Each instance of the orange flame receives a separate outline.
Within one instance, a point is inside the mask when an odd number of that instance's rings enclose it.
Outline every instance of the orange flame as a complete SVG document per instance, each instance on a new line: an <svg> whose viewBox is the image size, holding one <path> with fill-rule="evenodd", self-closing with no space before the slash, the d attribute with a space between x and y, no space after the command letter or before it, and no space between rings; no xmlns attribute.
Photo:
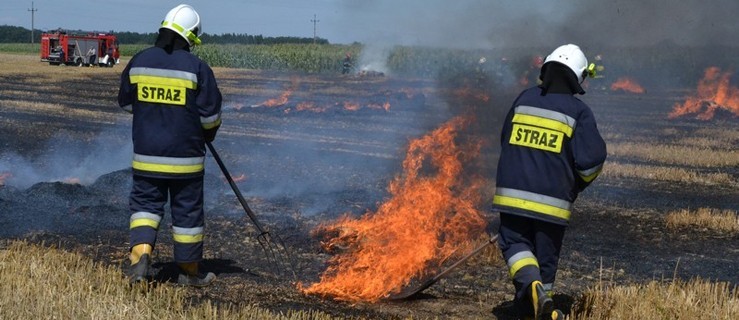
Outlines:
<svg viewBox="0 0 739 320"><path fill-rule="evenodd" d="M4 172L0 173L0 186L4 186L5 184L5 180L10 178L12 177L12 173L8 172Z"/></svg>
<svg viewBox="0 0 739 320"><path fill-rule="evenodd" d="M358 103L350 102L346 101L348 102L344 102L344 109L348 111L358 111L361 107Z"/></svg>
<svg viewBox="0 0 739 320"><path fill-rule="evenodd" d="M454 90L454 94L458 97L464 99L469 99L478 100L482 102L487 102L490 100L490 96L486 93L481 90L475 89L468 87L462 87Z"/></svg>
<svg viewBox="0 0 739 320"><path fill-rule="evenodd" d="M683 104L675 104L672 112L667 116L672 119L681 116L696 114L695 118L699 120L709 120L713 118L717 110L724 109L732 113L736 116L739 116L739 88L730 86L731 72L723 72L717 67L710 67L705 70L703 78L699 81L696 95L687 98Z"/></svg>
<svg viewBox="0 0 739 320"><path fill-rule="evenodd" d="M74 177L67 177L69 178L65 178L62 182L66 184L81 184L81 182L80 178Z"/></svg>
<svg viewBox="0 0 739 320"><path fill-rule="evenodd" d="M315 104L316 103L310 102L301 102L296 105L295 109L298 111L308 111L318 113L324 112L330 107L320 107Z"/></svg>
<svg viewBox="0 0 739 320"><path fill-rule="evenodd" d="M288 103L290 97L297 88L299 84L298 78L293 78L290 86L277 98L269 99L265 101L257 106L273 107L282 106Z"/></svg>
<svg viewBox="0 0 739 320"><path fill-rule="evenodd" d="M277 98L269 99L260 104L261 106L272 107L281 106L287 104L288 101L290 96L292 95L293 91L291 88L289 88L284 92Z"/></svg>
<svg viewBox="0 0 739 320"><path fill-rule="evenodd" d="M641 94L645 93L645 89L633 79L629 77L622 77L616 80L613 84L612 82L610 89L613 91L621 90L630 93Z"/></svg>
<svg viewBox="0 0 739 320"><path fill-rule="evenodd" d="M371 109L375 109L389 111L390 109L390 103L388 102L383 103L385 104L379 105L381 104L371 103L366 106Z"/></svg>
<svg viewBox="0 0 739 320"><path fill-rule="evenodd" d="M323 246L327 248L349 248L330 259L328 269L320 276L320 281L307 287L299 286L301 292L352 302L364 301L375 302L404 288L415 277L423 277L456 253L469 250L471 241L482 234L485 224L482 214L476 208L480 201L480 191L482 179L463 175L463 164L479 155L480 143L476 142L459 145L457 141L457 132L468 124L469 119L456 117L424 137L411 141L403 165L403 174L395 177L388 187L390 198L379 206L377 212L368 212L358 219L345 217L331 224L322 226L314 230L314 235L329 235Z"/></svg>

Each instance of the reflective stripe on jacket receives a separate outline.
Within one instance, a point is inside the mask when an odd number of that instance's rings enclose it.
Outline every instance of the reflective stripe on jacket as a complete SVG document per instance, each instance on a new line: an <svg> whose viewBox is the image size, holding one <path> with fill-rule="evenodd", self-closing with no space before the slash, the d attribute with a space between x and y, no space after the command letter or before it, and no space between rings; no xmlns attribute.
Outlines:
<svg viewBox="0 0 739 320"><path fill-rule="evenodd" d="M572 205L579 193L587 187L598 175L606 158L606 146L599 132L592 112L589 107L575 96L568 94L549 94L542 96L540 87L534 87L524 91L515 101L505 120L501 135L501 152L497 170L495 195L493 199L493 210L501 211L564 225L568 224L570 218Z"/></svg>
<svg viewBox="0 0 739 320"><path fill-rule="evenodd" d="M118 100L120 107L133 114L132 134L134 150L132 166L135 174L153 177L188 177L201 176L204 170L205 142L205 130L217 130L221 123L221 111L222 97L211 68L197 57L185 50L175 50L170 54L158 47L152 47L141 52L133 57L122 73Z"/></svg>

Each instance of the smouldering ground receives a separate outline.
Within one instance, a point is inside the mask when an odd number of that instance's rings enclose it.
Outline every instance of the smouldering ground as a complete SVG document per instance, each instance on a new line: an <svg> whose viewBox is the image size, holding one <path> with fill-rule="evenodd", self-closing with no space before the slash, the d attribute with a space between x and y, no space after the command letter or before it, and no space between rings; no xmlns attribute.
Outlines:
<svg viewBox="0 0 739 320"><path fill-rule="evenodd" d="M388 195L385 187L400 170L408 142L424 135L467 108L477 111L489 128L473 132L492 143L482 149L483 165L477 165L489 183L479 191L489 201L494 182L496 123L517 91L483 90L487 97L459 94L470 84L464 81L437 82L430 79L373 78L275 73L217 68L216 73L224 93L224 125L215 143L238 184L257 215L283 237L298 259L298 281L307 284L317 280L329 256L309 233L321 222L330 221L345 213L355 216L376 209ZM684 118L668 119L674 105L693 93L694 88L651 88L642 94L591 88L583 98L592 107L610 151L604 175L579 198L565 243L558 276L556 304L567 311L586 289L603 279L618 284L645 283L655 279L700 277L739 285L739 235L735 229L716 230L705 227L675 227L664 220L669 213L685 209L694 212L698 207L739 212L739 167L737 118L723 114L706 121ZM81 253L101 263L125 269L127 238L130 137L129 116L117 108L116 97L121 65L111 68L52 67L31 56L0 54L0 188L0 236L5 239L24 238ZM293 278L277 277L254 239L255 232L211 159L207 161L206 202L208 216L205 266L218 273L218 283L206 289L185 291L195 301L256 305L273 311L318 310L340 317L353 316L372 318L511 318L510 304L512 287L495 248L486 251L411 301L346 304L299 293ZM163 227L155 261L159 281L171 280L173 270L169 230ZM284 98L288 102L267 108L266 101Z"/></svg>

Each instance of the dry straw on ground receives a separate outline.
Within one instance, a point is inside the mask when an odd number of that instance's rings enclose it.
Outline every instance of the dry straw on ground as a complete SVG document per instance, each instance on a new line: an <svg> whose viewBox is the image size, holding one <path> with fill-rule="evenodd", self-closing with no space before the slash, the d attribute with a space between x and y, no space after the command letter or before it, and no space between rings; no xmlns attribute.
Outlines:
<svg viewBox="0 0 739 320"><path fill-rule="evenodd" d="M665 218L666 224L669 228L676 229L690 227L704 228L721 232L739 234L739 215L734 210L723 210L712 208L700 208L694 211L687 209L683 209L667 213Z"/></svg>
<svg viewBox="0 0 739 320"><path fill-rule="evenodd" d="M0 296L0 319L124 319L128 320L143 319L334 319L322 312L302 311L290 312L286 314L276 313L254 306L216 306L208 301L195 305L188 303L186 297L186 289L165 284L149 287L144 285L130 286L120 269L95 263L82 255L21 242L0 243L0 292L6 293Z"/></svg>
<svg viewBox="0 0 739 320"><path fill-rule="evenodd" d="M724 173L701 173L697 171L683 168L675 167L647 165L625 164L614 162L608 162L604 167L602 175L608 177L635 178L674 182L695 183L705 185L715 185L722 184L733 185L737 184L730 174Z"/></svg>
<svg viewBox="0 0 739 320"><path fill-rule="evenodd" d="M647 320L680 319L703 319L707 320L724 319L739 319L739 291L725 282L714 283L700 279L694 279L686 282L677 280L667 283L663 281L652 281L646 284L638 284L622 286L617 286L601 283L584 293L583 297L577 302L569 319L573 320L588 319L630 320L634 319Z"/></svg>
<svg viewBox="0 0 739 320"><path fill-rule="evenodd" d="M731 148L726 148L727 144L721 149L706 148L693 145L689 146L667 144L641 143L624 142L626 143L613 143L608 145L609 155L621 157L631 157L646 160L652 163L675 165L687 165L710 168L717 167L734 166L739 165L739 154ZM693 138L689 141L693 144L705 145L710 143L715 144L717 143L707 138L700 139L698 138Z"/></svg>

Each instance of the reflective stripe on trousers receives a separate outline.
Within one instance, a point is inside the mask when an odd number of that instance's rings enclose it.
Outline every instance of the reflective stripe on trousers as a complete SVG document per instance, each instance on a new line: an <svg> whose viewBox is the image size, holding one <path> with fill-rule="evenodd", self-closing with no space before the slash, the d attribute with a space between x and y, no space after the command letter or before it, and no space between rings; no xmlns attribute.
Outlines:
<svg viewBox="0 0 739 320"><path fill-rule="evenodd" d="M568 201L549 196L522 190L498 187L494 197L493 204L510 207L531 211L569 221L571 213L572 203Z"/></svg>

